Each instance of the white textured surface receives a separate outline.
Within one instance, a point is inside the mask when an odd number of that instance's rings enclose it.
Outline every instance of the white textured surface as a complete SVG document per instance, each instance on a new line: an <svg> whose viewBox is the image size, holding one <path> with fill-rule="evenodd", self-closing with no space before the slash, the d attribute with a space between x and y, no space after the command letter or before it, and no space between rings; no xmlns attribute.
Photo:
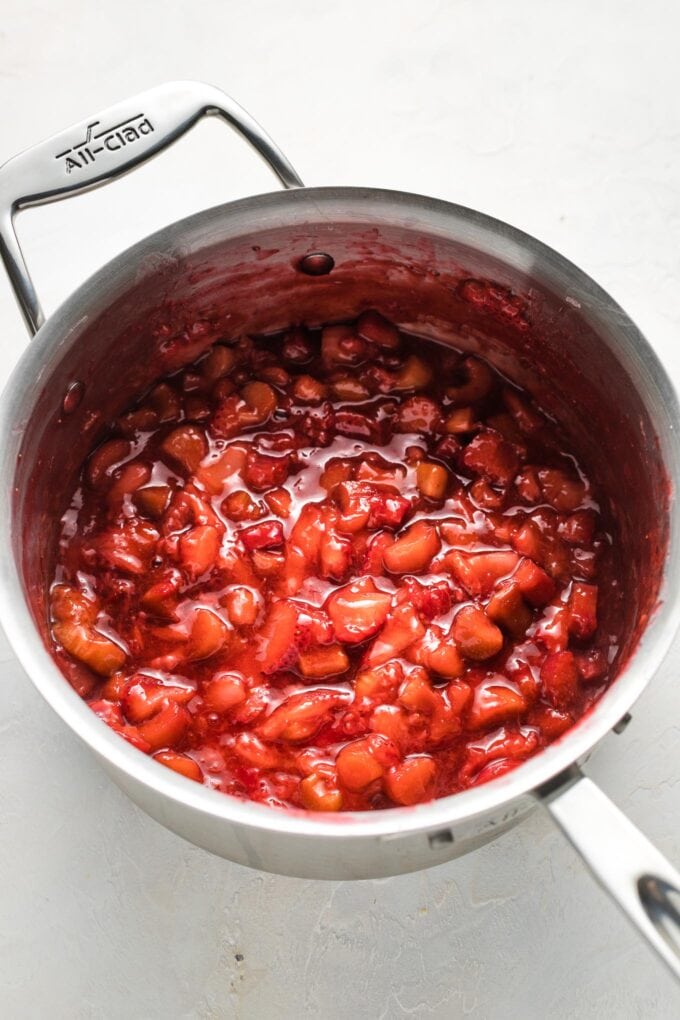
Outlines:
<svg viewBox="0 0 680 1020"><path fill-rule="evenodd" d="M108 2L4 0L0 22L0 159L126 95L174 77L200 77L228 90L267 127L309 184L370 184L418 191L477 207L523 227L559 249L597 278L631 312L680 382L680 66L677 56L680 10L673 2L429 0L322 3L317 0ZM9 1020L116 1020L124 1018L451 1018L673 1018L680 1015L678 990L591 880L569 847L541 814L474 856L411 877L353 884L306 882L251 872L198 851L147 819L119 793L40 699L3 641L0 707L0 876L0 1013ZM267 174L229 133L213 123L199 128L168 155L112 188L21 217L20 232L48 310L98 264L148 231L195 209L272 187ZM665 852L680 862L680 698L677 673L680 645L637 708L627 732L608 741L588 770ZM6 378L26 339L5 281L0 279L0 377Z"/></svg>

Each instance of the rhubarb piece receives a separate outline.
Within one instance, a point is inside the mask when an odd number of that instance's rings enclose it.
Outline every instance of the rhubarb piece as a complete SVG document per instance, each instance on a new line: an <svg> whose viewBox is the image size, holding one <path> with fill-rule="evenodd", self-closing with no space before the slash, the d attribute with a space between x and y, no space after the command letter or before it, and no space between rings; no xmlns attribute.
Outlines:
<svg viewBox="0 0 680 1020"><path fill-rule="evenodd" d="M455 616L452 632L454 639L462 655L470 659L481 661L491 658L499 652L503 645L503 636L501 631L488 617L484 611L475 606L464 606Z"/></svg>
<svg viewBox="0 0 680 1020"><path fill-rule="evenodd" d="M161 444L161 451L168 457L172 464L187 474L194 474L209 450L205 433L195 425L183 425L172 431Z"/></svg>
<svg viewBox="0 0 680 1020"><path fill-rule="evenodd" d="M442 465L422 460L417 469L417 483L420 493L425 497L434 501L440 501L444 499L449 481L449 475L447 471Z"/></svg>
<svg viewBox="0 0 680 1020"><path fill-rule="evenodd" d="M409 806L431 799L433 795L437 769L435 761L430 756L414 756L406 759L401 763L392 767L388 772L385 778L385 790L390 799L399 805Z"/></svg>
<svg viewBox="0 0 680 1020"><path fill-rule="evenodd" d="M438 552L441 545L436 527L425 521L419 521L412 525L385 551L383 559L386 569L393 573L417 573L427 568L433 558Z"/></svg>
<svg viewBox="0 0 680 1020"><path fill-rule="evenodd" d="M371 578L362 578L338 590L327 601L327 610L332 622L338 640L351 644L363 642L376 634L383 625L387 617L391 601L391 596L377 588Z"/></svg>

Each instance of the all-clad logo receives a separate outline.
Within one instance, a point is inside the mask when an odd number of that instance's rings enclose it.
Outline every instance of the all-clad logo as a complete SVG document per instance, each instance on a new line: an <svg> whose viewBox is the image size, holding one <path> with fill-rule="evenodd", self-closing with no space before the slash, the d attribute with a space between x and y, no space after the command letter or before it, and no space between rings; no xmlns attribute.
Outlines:
<svg viewBox="0 0 680 1020"><path fill-rule="evenodd" d="M149 118L141 112L111 127L96 131L101 122L97 121L88 124L85 139L68 149L61 152L54 157L58 160L63 160L66 173L69 174L95 163L99 155L104 152L115 152L151 134L155 130Z"/></svg>

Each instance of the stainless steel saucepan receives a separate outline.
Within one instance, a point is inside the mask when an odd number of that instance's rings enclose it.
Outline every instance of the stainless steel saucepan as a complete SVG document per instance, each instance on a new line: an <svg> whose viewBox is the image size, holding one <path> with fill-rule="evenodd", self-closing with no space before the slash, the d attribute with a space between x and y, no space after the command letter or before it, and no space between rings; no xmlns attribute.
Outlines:
<svg viewBox="0 0 680 1020"><path fill-rule="evenodd" d="M250 867L309 878L358 879L402 873L432 866L475 849L517 823L538 804L546 808L586 860L595 875L674 972L680 978L680 875L579 769L594 746L623 723L669 648L680 615L680 518L675 496L680 478L680 407L669 378L645 339L619 306L583 272L532 237L478 212L418 195L363 188L305 188L292 167L258 125L226 95L205 84L170 83L98 114L8 161L0 171L0 242L4 262L33 339L10 379L0 406L0 618L17 655L34 684L62 719L92 750L117 784L155 819L199 846ZM466 792L415 807L322 817L245 802L194 784L140 753L103 724L67 683L49 651L45 597L59 522L78 467L102 430L169 363L189 362L216 337L272 331L294 322L350 318L373 305L415 332L482 353L528 389L569 428L587 465L606 491L615 492L621 548L625 550L625 596L618 609L620 674L592 711L558 741L508 774ZM174 223L130 248L94 274L45 322L14 232L16 211L99 186L157 154L204 116L219 116L237 130L267 162L286 189L213 208ZM466 327L455 283L466 277L490 279L524 297L531 329L514 331L490 316L485 326Z"/></svg>

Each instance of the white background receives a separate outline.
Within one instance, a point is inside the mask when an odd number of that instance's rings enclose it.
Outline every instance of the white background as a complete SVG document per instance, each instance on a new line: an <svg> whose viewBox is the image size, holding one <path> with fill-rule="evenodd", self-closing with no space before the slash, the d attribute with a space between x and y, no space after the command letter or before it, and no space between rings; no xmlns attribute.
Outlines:
<svg viewBox="0 0 680 1020"><path fill-rule="evenodd" d="M671 2L503 0L381 0L325 4L320 0L112 2L3 0L0 5L0 160L127 95L172 78L203 78L230 92L268 129L309 184L375 185L416 191L480 208L537 235L586 269L632 314L680 382L680 115L679 8ZM680 995L665 972L610 905L547 818L540 814L474 856L411 877L351 884L308 882L255 873L196 850L145 817L118 792L37 695L3 640L0 704L0 1013L9 1020L117 1020L121 1018L459 1018L673 1018L680 1015ZM218 123L200 126L168 155L109 189L20 217L20 234L48 311L104 260L151 230L199 208L273 187L250 151ZM588 770L668 855L680 862L679 645L636 709L627 732L606 742ZM6 282L0 278L0 377L5 378L27 342Z"/></svg>

